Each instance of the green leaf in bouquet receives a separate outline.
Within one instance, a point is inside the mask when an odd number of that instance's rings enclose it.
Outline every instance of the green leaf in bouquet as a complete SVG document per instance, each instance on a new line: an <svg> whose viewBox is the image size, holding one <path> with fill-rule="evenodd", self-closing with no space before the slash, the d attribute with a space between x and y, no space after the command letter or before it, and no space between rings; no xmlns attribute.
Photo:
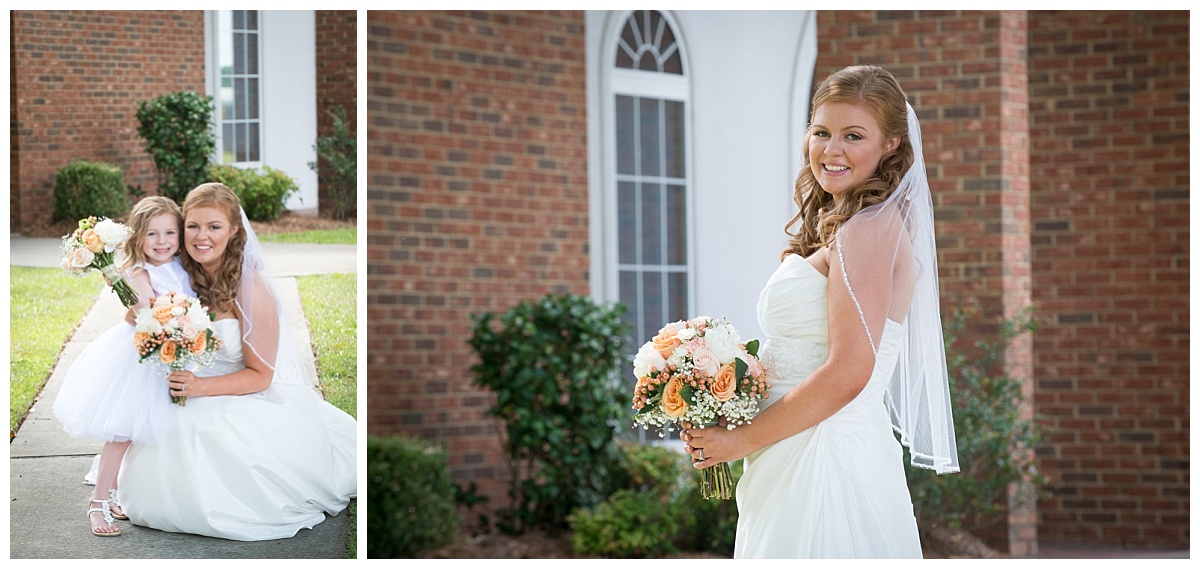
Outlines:
<svg viewBox="0 0 1200 569"><path fill-rule="evenodd" d="M748 364L747 364L740 358L735 358L735 377L739 380L743 379L746 372L748 368Z"/></svg>
<svg viewBox="0 0 1200 569"><path fill-rule="evenodd" d="M758 358L758 351L760 344L758 339L754 339L746 343L746 350L750 356Z"/></svg>
<svg viewBox="0 0 1200 569"><path fill-rule="evenodd" d="M681 396L688 404L690 406L695 404L695 389L689 386L684 386L680 388L679 392Z"/></svg>

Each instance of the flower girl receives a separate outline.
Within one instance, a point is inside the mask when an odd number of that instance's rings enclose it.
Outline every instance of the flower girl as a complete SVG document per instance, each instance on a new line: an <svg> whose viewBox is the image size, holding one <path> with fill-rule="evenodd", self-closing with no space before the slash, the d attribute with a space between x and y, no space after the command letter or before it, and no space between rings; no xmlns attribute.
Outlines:
<svg viewBox="0 0 1200 569"><path fill-rule="evenodd" d="M155 365L142 365L133 343L134 327L124 320L101 335L86 348L68 370L52 410L69 435L104 442L96 470L95 488L89 504L88 515L93 534L104 537L121 535L113 519L128 519L118 502L117 480L122 460L131 442L151 443L174 426L176 406L171 404L165 369ZM155 196L142 199L132 209L129 218L132 235L126 244L121 269L139 297L132 310L148 305L150 298L170 292L196 296L177 254L180 250L182 215L179 206L168 198Z"/></svg>

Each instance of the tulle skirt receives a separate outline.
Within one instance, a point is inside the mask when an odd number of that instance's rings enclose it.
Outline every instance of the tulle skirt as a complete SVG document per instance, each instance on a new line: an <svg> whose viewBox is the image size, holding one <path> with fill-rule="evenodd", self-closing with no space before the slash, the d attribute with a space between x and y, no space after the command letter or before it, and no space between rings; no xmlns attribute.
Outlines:
<svg viewBox="0 0 1200 569"><path fill-rule="evenodd" d="M131 440L138 443L154 443L175 427L178 409L171 401L166 378L169 371L165 366L155 363L139 363L137 352L133 345L134 326L121 322L103 333L82 352L67 371L59 394L53 405L53 413L71 436L105 442Z"/></svg>
<svg viewBox="0 0 1200 569"><path fill-rule="evenodd" d="M119 479L119 498L133 523L166 531L188 533L245 541L287 538L324 520L325 514L335 515L343 510L357 491L356 424L354 418L324 401L309 387L276 383L263 392L249 395L190 398L179 414L178 427L155 446L133 445L126 455Z"/></svg>

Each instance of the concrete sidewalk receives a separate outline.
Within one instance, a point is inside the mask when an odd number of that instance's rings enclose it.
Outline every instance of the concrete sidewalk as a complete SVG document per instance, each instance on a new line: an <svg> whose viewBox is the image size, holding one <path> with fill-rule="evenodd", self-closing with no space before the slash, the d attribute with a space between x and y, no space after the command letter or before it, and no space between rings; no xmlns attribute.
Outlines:
<svg viewBox="0 0 1200 569"><path fill-rule="evenodd" d="M82 482L101 444L67 436L51 411L67 369L88 344L123 317L125 310L106 286L64 349L50 378L10 445L10 558L61 559L84 558L345 558L348 540L358 538L349 534L349 515L345 512L289 539L257 542L242 542L185 534L164 532L117 521L123 535L116 538L98 538L91 534L85 511L92 488ZM312 343L302 310L295 277L301 275L356 272L356 245L262 244L276 279L274 283L290 310L298 342ZM10 266L56 267L61 240L30 238L13 235L10 242ZM316 374L310 349L303 351L313 378Z"/></svg>

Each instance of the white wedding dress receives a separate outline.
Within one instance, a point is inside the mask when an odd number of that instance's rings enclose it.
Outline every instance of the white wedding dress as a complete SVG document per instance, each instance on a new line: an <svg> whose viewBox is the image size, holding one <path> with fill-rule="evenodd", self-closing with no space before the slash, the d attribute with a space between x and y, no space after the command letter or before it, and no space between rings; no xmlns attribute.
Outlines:
<svg viewBox="0 0 1200 569"><path fill-rule="evenodd" d="M887 379L896 362L901 324L887 320L872 376L863 391L850 403L820 424L749 455L735 494L739 513L735 549L735 558L918 558L922 556L913 508L904 473L902 447L895 438L883 397ZM760 358L772 386L766 404L774 403L825 362L828 354L827 278L801 256L789 254L769 280L758 302L758 321L767 339Z"/></svg>
<svg viewBox="0 0 1200 569"><path fill-rule="evenodd" d="M172 532L179 532L246 541L287 538L342 511L357 493L356 423L354 418L321 399L311 387L279 380L278 376L266 390L255 394L188 398L185 407L179 409L176 428L155 445L133 445L128 451L119 475L119 499L132 523ZM244 369L239 321L231 318L214 321L214 331L223 341L215 363L194 373L199 376L217 376Z"/></svg>

